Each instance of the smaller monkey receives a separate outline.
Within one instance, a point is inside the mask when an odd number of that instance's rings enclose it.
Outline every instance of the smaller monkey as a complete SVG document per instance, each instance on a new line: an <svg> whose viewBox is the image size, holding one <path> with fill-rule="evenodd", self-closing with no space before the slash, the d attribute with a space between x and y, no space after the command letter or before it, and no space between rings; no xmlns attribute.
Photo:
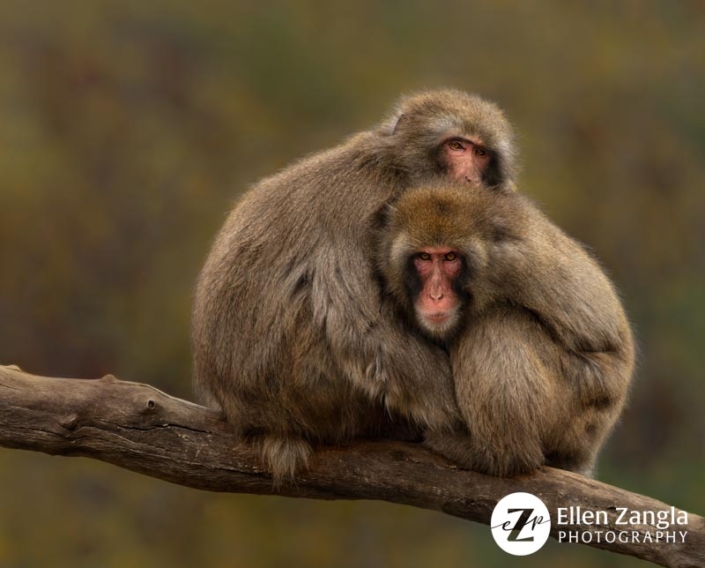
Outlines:
<svg viewBox="0 0 705 568"><path fill-rule="evenodd" d="M591 475L598 452L624 406L634 364L634 350L631 329L615 290L597 262L582 247L553 224L527 197L509 191L493 192L465 185L428 187L408 192L389 208L375 259L385 292L401 318L421 334L449 351L456 398L462 420L449 432L427 432L426 444L432 449L475 471L501 476L513 476L547 465Z"/></svg>

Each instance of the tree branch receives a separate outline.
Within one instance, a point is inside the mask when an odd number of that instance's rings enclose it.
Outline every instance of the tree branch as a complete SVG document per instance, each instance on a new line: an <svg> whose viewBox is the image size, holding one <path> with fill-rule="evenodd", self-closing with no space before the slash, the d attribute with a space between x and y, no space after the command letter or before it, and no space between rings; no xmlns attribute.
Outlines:
<svg viewBox="0 0 705 568"><path fill-rule="evenodd" d="M669 506L661 502L565 471L545 468L532 475L511 479L495 478L460 469L416 444L387 441L362 441L345 448L323 448L316 452L311 470L277 489L248 447L238 446L218 412L170 396L148 385L121 381L110 375L96 380L48 378L27 374L17 368L0 366L0 446L38 451L54 455L90 457L163 480L203 490L325 499L376 499L439 511L488 525L495 503L507 494L523 490L542 498L552 515L552 536L557 537L559 529L595 533L599 531L636 531L641 535L659 530L650 524L617 525L618 507L642 511L671 511ZM672 543L619 542L594 542L590 545L673 567L705 567L705 518L688 513L688 525L668 528L689 532L684 542ZM606 511L610 526L556 526L556 508L573 506L586 511Z"/></svg>

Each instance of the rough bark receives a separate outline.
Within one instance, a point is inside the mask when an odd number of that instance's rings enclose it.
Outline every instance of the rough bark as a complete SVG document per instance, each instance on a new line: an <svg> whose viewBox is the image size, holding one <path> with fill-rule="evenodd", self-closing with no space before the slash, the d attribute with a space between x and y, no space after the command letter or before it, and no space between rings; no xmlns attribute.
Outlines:
<svg viewBox="0 0 705 568"><path fill-rule="evenodd" d="M259 494L272 494L321 499L377 499L434 510L488 525L495 503L507 494L519 491L529 492L541 498L553 515L558 507L581 507L582 511L607 511L610 526L596 526L593 530L637 531L640 535L657 528L649 525L616 525L618 506L635 510L670 511L670 505L565 471L545 468L532 475L511 479L495 478L460 469L416 444L387 441L362 441L344 448L325 448L317 451L311 470L297 478L296 483L274 487L271 479L246 447L238 446L217 412L168 395L148 385L121 381L110 375L97 380L49 378L28 374L15 367L0 367L0 446L43 452L54 455L90 457L163 480L203 490ZM590 544L594 546L672 567L705 567L705 518L688 513L689 525L672 527L688 532L685 542L676 544L622 542ZM553 517L552 536L557 537L558 529ZM587 531L588 526L560 528Z"/></svg>

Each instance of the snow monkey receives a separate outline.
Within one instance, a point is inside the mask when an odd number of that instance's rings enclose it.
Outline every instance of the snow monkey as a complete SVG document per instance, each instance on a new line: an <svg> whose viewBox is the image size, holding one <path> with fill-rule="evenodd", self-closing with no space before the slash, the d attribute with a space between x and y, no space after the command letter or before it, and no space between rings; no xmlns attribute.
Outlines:
<svg viewBox="0 0 705 568"><path fill-rule="evenodd" d="M634 367L634 348L629 324L615 290L598 263L584 249L549 220L527 197L511 192L490 193L482 187L463 185L425 188L409 191L389 208L378 245L377 266L398 316L449 353L455 394L461 418L454 426L454 432L428 431L426 445L467 468L501 477L529 472L545 464L590 475L599 450L622 410Z"/></svg>
<svg viewBox="0 0 705 568"><path fill-rule="evenodd" d="M456 181L468 188L481 187L491 195L514 190L515 156L512 128L498 107L476 96L453 90L421 92L402 99L390 116L372 129L356 134L338 146L304 159L254 185L233 209L217 237L196 285L192 332L195 382L205 402L220 408L240 439L259 449L265 465L278 481L307 465L314 444L343 442L353 437L387 435L386 427L407 424L415 431L448 432L459 419L448 354L442 346L405 327L389 302L383 302L374 265L374 245L382 210L411 186L436 180Z"/></svg>

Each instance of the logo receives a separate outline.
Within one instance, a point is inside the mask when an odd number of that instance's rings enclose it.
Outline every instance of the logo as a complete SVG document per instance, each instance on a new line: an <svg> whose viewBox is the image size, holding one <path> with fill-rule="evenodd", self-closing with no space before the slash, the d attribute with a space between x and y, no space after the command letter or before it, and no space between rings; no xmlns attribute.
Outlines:
<svg viewBox="0 0 705 568"><path fill-rule="evenodd" d="M490 524L493 537L498 546L508 553L517 556L526 556L539 550L546 542L550 534L551 522L548 509L542 501L532 494L520 492L508 495L499 501L493 511Z"/></svg>

